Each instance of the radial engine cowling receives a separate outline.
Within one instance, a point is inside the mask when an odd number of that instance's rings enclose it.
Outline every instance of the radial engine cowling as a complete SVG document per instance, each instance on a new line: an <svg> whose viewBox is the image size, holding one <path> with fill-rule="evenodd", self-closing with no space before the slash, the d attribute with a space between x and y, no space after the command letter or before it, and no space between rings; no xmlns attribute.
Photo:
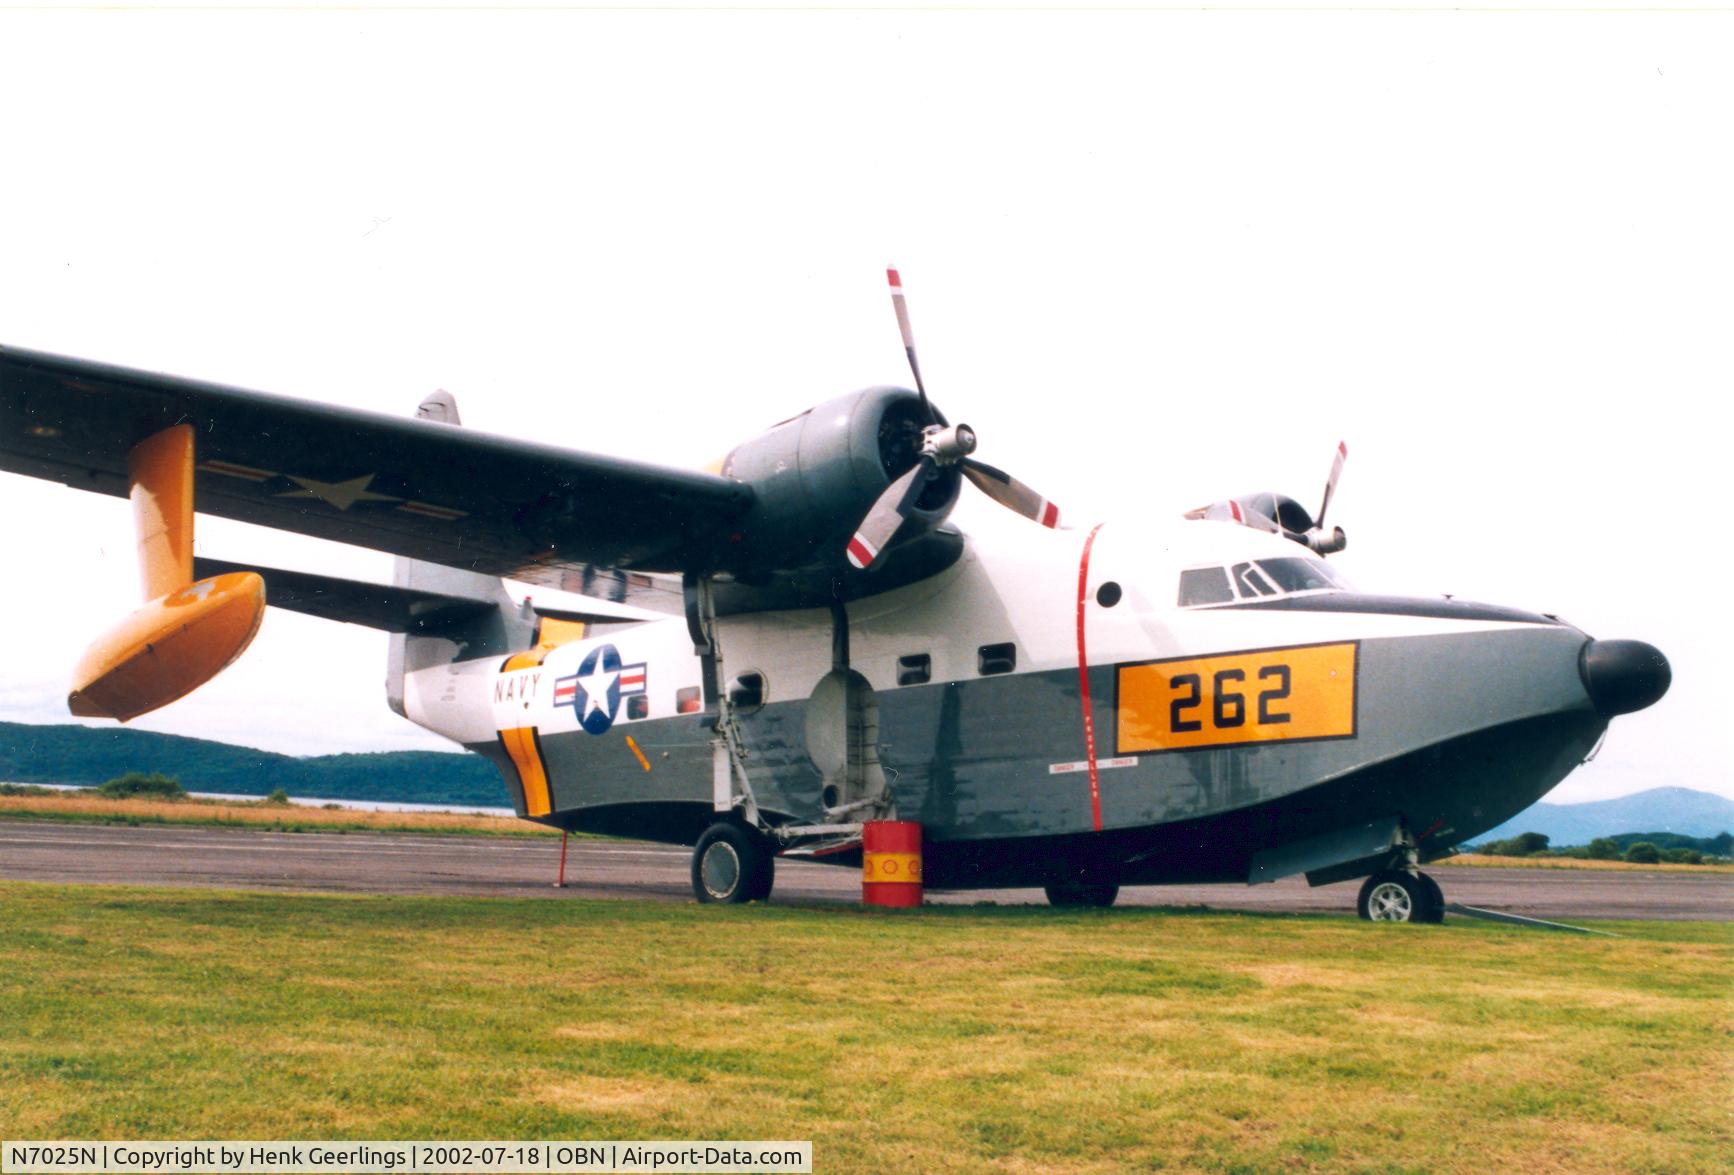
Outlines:
<svg viewBox="0 0 1734 1175"><path fill-rule="evenodd" d="M1188 512L1186 518L1227 521L1278 534L1325 556L1346 549L1346 536L1340 526L1327 531L1318 526L1304 506L1291 497L1271 492L1264 492L1216 502Z"/></svg>
<svg viewBox="0 0 1734 1175"><path fill-rule="evenodd" d="M752 486L755 503L720 560L740 580L750 582L777 574L801 571L855 575L844 564L843 551L853 529L887 486L917 463L926 420L917 393L903 388L876 387L823 403L736 447L724 461L721 472ZM931 533L948 515L960 495L961 475L952 465L928 483L897 540L900 547Z"/></svg>

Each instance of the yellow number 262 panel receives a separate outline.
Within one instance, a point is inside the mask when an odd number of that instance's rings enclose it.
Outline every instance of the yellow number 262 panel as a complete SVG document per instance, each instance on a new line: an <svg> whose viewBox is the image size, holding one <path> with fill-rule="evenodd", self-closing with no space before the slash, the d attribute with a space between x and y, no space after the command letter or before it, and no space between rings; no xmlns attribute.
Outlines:
<svg viewBox="0 0 1734 1175"><path fill-rule="evenodd" d="M1354 737L1356 725L1357 642L1350 642L1243 652L1117 666L1117 753L1123 755L1270 742Z"/></svg>

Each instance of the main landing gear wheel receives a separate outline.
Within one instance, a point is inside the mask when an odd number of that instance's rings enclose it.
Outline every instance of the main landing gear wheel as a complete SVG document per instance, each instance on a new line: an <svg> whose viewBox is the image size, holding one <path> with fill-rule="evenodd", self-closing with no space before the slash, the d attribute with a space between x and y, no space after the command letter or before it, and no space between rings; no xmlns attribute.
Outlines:
<svg viewBox="0 0 1734 1175"><path fill-rule="evenodd" d="M1051 906L1059 908L1105 908L1113 905L1118 895L1118 886L1101 884L1065 883L1045 887L1045 892Z"/></svg>
<svg viewBox="0 0 1734 1175"><path fill-rule="evenodd" d="M1357 905L1360 918L1376 921L1434 923L1443 921L1444 906L1442 893L1435 881L1423 874L1392 870L1374 874L1365 881L1358 896Z"/></svg>
<svg viewBox="0 0 1734 1175"><path fill-rule="evenodd" d="M691 876L694 893L700 903L736 904L768 899L774 883L774 857L764 838L738 824L719 822L711 826L700 839L693 852Z"/></svg>

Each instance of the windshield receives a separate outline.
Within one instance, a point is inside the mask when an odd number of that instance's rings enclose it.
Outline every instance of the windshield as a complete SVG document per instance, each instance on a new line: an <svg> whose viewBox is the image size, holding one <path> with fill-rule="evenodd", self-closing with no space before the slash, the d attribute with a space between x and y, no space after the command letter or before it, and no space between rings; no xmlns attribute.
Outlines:
<svg viewBox="0 0 1734 1175"><path fill-rule="evenodd" d="M1344 590L1347 584L1321 560L1296 557L1259 560L1258 565L1284 593L1330 589Z"/></svg>
<svg viewBox="0 0 1734 1175"><path fill-rule="evenodd" d="M1213 566L1188 569L1180 572L1178 602L1182 608L1203 607L1319 590L1352 590L1348 582L1320 559L1307 557L1289 557L1240 562L1229 567Z"/></svg>

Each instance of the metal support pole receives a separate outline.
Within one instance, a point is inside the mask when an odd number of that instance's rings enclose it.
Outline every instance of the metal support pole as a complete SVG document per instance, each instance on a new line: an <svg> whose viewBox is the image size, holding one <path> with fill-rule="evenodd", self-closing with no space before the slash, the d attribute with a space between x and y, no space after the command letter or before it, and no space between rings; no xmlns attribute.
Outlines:
<svg viewBox="0 0 1734 1175"><path fill-rule="evenodd" d="M850 640L848 616L845 606L841 602L833 601L830 607L833 625L833 635L832 646L834 670L847 671L850 667Z"/></svg>
<svg viewBox="0 0 1734 1175"><path fill-rule="evenodd" d="M558 878L554 888L565 888L564 876L566 863L567 845L569 834L569 830L562 830L562 840Z"/></svg>

